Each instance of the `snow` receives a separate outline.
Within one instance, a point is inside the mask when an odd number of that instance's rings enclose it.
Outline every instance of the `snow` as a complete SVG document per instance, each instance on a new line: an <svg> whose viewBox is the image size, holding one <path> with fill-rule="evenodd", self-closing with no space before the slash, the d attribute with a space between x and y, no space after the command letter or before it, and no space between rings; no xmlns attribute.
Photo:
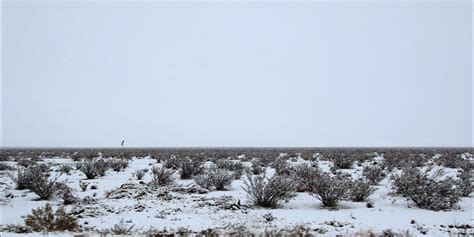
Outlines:
<svg viewBox="0 0 474 237"><path fill-rule="evenodd" d="M165 229L169 230L184 227L195 231L244 226L257 232L267 229L288 229L300 225L313 229L324 229L328 235L339 233L354 233L367 230L380 231L390 229L396 232L407 232L420 236L420 228L427 229L430 236L438 236L449 235L448 231L456 232L456 228L449 228L448 225L468 224L472 225L474 197L464 197L459 203L459 209L447 211L433 211L421 209L414 206L408 207L406 200L389 194L391 189L389 179L385 178L377 187L375 193L369 197L369 201L374 204L374 208L368 208L365 202L361 203L342 201L338 209L334 210L323 208L317 198L307 193L298 193L296 197L274 209L253 207L242 188L244 175L241 180L235 180L226 191L213 191L206 194L170 193L172 200L152 196L143 200L127 199L107 199L106 194L126 183L140 184L132 174L138 169L149 168L157 164L156 160L146 157L132 159L128 168L120 172L108 170L106 176L87 181L82 173L73 169L69 175L61 174L57 171L51 172L53 177L57 176L75 190L77 196L81 198L88 196L97 199L96 203L81 206L82 208L95 210L95 216L84 216L78 220L82 226L97 230L109 229L121 221L134 226L134 231L139 232L152 228L159 230ZM43 206L47 201L56 207L61 206L61 200L36 201L37 196L27 190L21 191L14 189L14 184L4 173L0 177L0 206L1 214L0 225L15 224L20 225L24 223L23 217L30 213L32 209ZM237 210L223 209L219 204L220 200L235 203L239 200L250 207ZM53 164L55 169L59 168L59 164L73 163L72 159L58 158L44 159L43 162ZM79 181L84 181L97 186L97 190L80 191ZM354 169L342 170L358 178L363 167L354 165ZM191 185L193 180L180 180L178 174L173 174L177 185ZM320 160L319 165L322 170L329 171L331 163ZM144 177L142 181L148 183L151 179L151 170ZM456 169L446 169L446 175L455 176ZM274 169L267 167L267 177L273 176ZM276 219L267 221L263 216L269 213ZM299 158L291 162L292 164L307 162ZM1 236L16 236L16 234L3 232ZM329 224L331 221L341 223L342 227ZM15 198L7 198L6 194L13 194ZM66 210L72 210L74 205L68 205ZM249 162L243 164L248 167Z"/></svg>

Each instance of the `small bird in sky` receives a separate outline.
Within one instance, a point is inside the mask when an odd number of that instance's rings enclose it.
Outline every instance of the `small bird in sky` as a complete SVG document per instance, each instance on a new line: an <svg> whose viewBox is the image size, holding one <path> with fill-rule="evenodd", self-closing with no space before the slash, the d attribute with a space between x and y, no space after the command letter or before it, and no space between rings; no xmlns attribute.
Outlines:
<svg viewBox="0 0 474 237"><path fill-rule="evenodd" d="M121 145L123 148L124 144L124 140L122 140Z"/></svg>

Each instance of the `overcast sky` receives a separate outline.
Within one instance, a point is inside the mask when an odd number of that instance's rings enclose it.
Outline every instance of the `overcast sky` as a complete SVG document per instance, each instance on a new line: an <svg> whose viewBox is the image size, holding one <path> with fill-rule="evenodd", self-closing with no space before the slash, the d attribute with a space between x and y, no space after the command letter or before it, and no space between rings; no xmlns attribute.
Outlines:
<svg viewBox="0 0 474 237"><path fill-rule="evenodd" d="M127 146L471 146L473 140L472 89L472 10L471 1L376 1L230 2L88 1L3 1L2 22L2 70L2 146L94 146L119 146L123 138Z"/></svg>

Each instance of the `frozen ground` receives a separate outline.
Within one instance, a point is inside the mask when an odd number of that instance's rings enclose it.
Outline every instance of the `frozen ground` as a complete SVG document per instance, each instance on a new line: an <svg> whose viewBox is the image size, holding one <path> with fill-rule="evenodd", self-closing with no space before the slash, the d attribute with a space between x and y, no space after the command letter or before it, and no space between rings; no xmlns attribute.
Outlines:
<svg viewBox="0 0 474 237"><path fill-rule="evenodd" d="M128 168L120 172L109 170L105 177L85 181L85 174L74 169L68 176L55 171L51 172L53 177L58 175L72 187L80 198L93 197L92 201L78 205L68 205L65 209L76 214L83 228L92 232L107 230L121 222L126 226L133 226L134 233L142 233L149 229L166 230L184 228L195 231L210 229L238 229L244 227L258 233L271 230L284 229L291 230L298 226L302 228L332 236L336 234L352 235L361 232L369 231L380 232L390 229L395 232L401 232L416 236L426 232L428 236L445 236L457 233L473 233L471 229L466 230L455 227L466 223L472 226L474 197L461 198L458 209L447 211L433 211L421 209L414 206L408 207L406 199L390 195L390 183L387 177L377 186L377 191L368 198L375 206L369 209L366 202L359 203L347 201L341 202L337 210L324 209L319 200L307 193L298 193L296 197L274 209L268 209L252 206L242 188L244 176L239 180L234 180L227 191L213 191L205 194L189 193L181 187L193 187L194 180L180 180L179 175L175 173L175 184L171 187L152 190L146 185L151 179L151 172L147 172L141 182L131 175L138 169L149 168L157 164L156 159L145 158L133 158ZM23 217L30 213L32 209L43 206L48 202L57 207L62 204L62 200L36 201L37 196L27 190L20 191L14 189L14 183L3 173L0 177L0 195L1 225L24 223ZM71 159L55 158L42 161L51 164L54 170L58 169L61 163L74 163ZM97 189L80 190L79 184L81 180L97 186ZM357 177L362 171L362 167L355 165L353 169L343 171ZM328 169L329 163L322 161L318 163L322 169ZM267 168L267 173L270 177L275 171L271 168ZM242 205L240 209L232 207L240 201ZM108 195L106 194L115 190L125 184L119 191ZM16 235L11 233L1 233L2 237ZM452 174L457 171L448 169L447 174ZM14 161L9 164L15 165Z"/></svg>

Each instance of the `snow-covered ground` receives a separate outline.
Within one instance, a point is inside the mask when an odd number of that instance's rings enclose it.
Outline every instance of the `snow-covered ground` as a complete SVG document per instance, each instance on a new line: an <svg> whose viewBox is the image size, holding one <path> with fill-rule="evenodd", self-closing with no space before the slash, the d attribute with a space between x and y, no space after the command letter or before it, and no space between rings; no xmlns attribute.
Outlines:
<svg viewBox="0 0 474 237"><path fill-rule="evenodd" d="M151 171L147 172L141 182L132 175L137 170L157 165L157 160L146 157L132 159L128 168L120 172L109 170L104 177L91 180L86 180L82 172L73 169L68 176L52 170L52 177L59 176L59 180L67 182L70 187L74 188L76 195L81 198L94 197L92 202L66 206L66 210L76 214L82 227L92 233L108 229L121 222L126 226L132 226L135 233L143 233L149 229L162 230L175 230L182 228L197 231L212 229L249 229L257 233L271 230L292 229L296 227L331 236L337 234L352 235L369 231L380 232L386 230L418 236L427 231L427 236L445 236L450 234L467 232L473 234L473 229L460 229L455 226L473 223L473 196L462 198L458 205L458 209L447 211L432 211L409 206L405 199L391 195L390 179L386 178L376 186L377 190L367 199L375 206L369 209L366 202L342 201L337 210L323 208L320 201L315 197L307 193L297 193L297 196L275 209L269 209L252 206L245 192L242 188L244 176L239 180L234 180L227 191L213 191L205 194L189 193L170 188L151 189L145 184L151 181ZM56 207L62 205L62 200L36 201L37 195L27 190L17 191L13 182L3 172L0 176L0 224L4 226L11 224L24 224L24 217L35 208L43 206L48 202ZM42 161L53 165L53 169L58 169L61 163L74 163L71 159L55 158ZM193 185L194 181L180 179L176 172L174 187L188 187ZM354 165L354 169L343 170L356 178L362 171L362 167ZM114 190L128 183L116 197L123 195L121 199L115 199L113 194L107 198L107 193ZM79 181L87 182L98 187L81 192ZM330 165L322 160L319 164L323 170L328 170ZM240 201L242 205L241 210L230 206ZM267 168L267 175L271 176L275 170L271 168ZM447 169L447 174L455 174L456 170ZM14 236L14 233L0 233L3 236ZM15 165L14 161L9 164Z"/></svg>

